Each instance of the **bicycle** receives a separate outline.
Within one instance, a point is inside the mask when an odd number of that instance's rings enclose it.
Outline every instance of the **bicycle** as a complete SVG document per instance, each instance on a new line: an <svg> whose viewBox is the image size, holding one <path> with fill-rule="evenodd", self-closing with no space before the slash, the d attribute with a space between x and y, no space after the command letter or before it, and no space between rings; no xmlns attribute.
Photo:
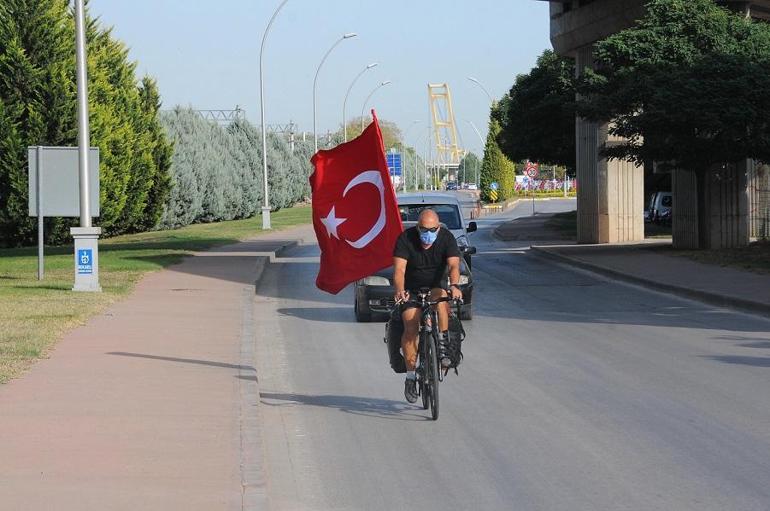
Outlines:
<svg viewBox="0 0 770 511"><path fill-rule="evenodd" d="M425 410L431 409L431 418L437 421L439 414L439 382L443 381L443 376L439 370L438 357L438 312L434 306L444 302L456 301L451 297L442 297L435 300L430 300L430 289L421 289L417 294L417 300L409 300L405 303L412 303L421 309L418 348L418 358L416 371L417 375L419 393L422 399L422 405Z"/></svg>

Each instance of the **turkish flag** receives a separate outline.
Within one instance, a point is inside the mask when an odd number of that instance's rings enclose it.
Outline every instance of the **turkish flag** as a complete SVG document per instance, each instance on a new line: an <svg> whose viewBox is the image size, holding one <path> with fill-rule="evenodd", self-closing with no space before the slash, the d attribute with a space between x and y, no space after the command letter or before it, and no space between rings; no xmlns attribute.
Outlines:
<svg viewBox="0 0 770 511"><path fill-rule="evenodd" d="M382 136L376 116L372 110L373 121L358 138L329 150L320 150L311 159L316 171L310 176L312 195L313 224L321 251L320 268L316 282L318 288L333 294L339 293L345 286L391 265L395 243L403 229L395 195L388 171Z"/></svg>

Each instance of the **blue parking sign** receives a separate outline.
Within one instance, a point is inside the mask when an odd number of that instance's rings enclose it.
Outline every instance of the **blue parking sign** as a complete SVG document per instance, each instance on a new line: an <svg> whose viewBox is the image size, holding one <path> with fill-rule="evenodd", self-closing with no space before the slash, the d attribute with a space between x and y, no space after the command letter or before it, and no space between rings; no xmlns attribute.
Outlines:
<svg viewBox="0 0 770 511"><path fill-rule="evenodd" d="M76 260L78 274L93 274L93 249L81 249L77 251L77 262Z"/></svg>

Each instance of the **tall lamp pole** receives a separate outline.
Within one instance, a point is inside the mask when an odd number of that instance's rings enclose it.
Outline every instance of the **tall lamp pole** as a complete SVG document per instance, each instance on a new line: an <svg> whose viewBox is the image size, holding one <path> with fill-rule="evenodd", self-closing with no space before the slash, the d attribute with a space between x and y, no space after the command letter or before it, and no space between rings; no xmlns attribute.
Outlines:
<svg viewBox="0 0 770 511"><path fill-rule="evenodd" d="M409 131L421 120L417 119L413 120L404 132L403 141L401 144L402 152L402 169L403 177L402 175L403 185L403 191L406 192L407 190L406 167L406 150L404 142L406 142ZM417 171L417 166L415 160L415 174Z"/></svg>
<svg viewBox="0 0 770 511"><path fill-rule="evenodd" d="M467 121L473 129L476 134L481 142L482 149L482 153L485 147L485 142L481 134L473 122L469 120L467 120ZM475 181L478 187L479 183L478 178L478 173L476 173L476 177ZM477 164L475 163L474 167L476 168ZM482 156L483 158L483 153Z"/></svg>
<svg viewBox="0 0 770 511"><path fill-rule="evenodd" d="M350 93L353 87L360 77L367 71L379 65L375 62L368 65L357 75L351 83L346 93L343 104L343 108L342 117L343 123L344 141L347 142L347 135L346 112L346 104Z"/></svg>
<svg viewBox="0 0 770 511"><path fill-rule="evenodd" d="M262 211L262 226L265 231L271 229L269 198L268 177L266 132L264 99L264 89L263 54L267 36L273 23L277 16L288 0L282 0L270 19L263 35L260 50L259 66L260 70L260 109L262 140L263 172L263 194L264 192Z"/></svg>
<svg viewBox="0 0 770 511"><path fill-rule="evenodd" d="M381 82L377 87L375 87L372 91L367 97L363 104L361 114L361 130L363 133L364 125L364 112L369 101L376 91L383 87L393 82L389 80Z"/></svg>
<svg viewBox="0 0 770 511"><path fill-rule="evenodd" d="M87 70L86 21L85 4L84 0L75 0L76 71L79 165L78 171L79 185L80 226L70 228L74 241L75 279L73 291L100 292L98 264L98 239L102 229L93 227L90 204L89 162L90 140ZM38 215L43 216L39 209ZM40 150L37 158L41 157Z"/></svg>
<svg viewBox="0 0 770 511"><path fill-rule="evenodd" d="M468 79L478 85L485 93L488 97L490 101L490 103L494 103L495 102L493 98L489 92L479 80L474 77L469 76Z"/></svg>
<svg viewBox="0 0 770 511"><path fill-rule="evenodd" d="M314 144L315 152L318 152L318 139L316 125L316 88L318 76L324 63L332 51L343 41L357 36L357 33L346 33L335 42L324 55L316 71L313 84L313 122Z"/></svg>

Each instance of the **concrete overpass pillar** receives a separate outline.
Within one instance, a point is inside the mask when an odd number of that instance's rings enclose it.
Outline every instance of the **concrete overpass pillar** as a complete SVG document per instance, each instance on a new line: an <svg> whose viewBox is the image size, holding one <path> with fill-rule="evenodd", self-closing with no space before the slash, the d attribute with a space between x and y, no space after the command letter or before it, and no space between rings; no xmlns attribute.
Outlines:
<svg viewBox="0 0 770 511"><path fill-rule="evenodd" d="M749 210L750 199L749 180L754 171L754 163L750 159L734 164L720 165L700 174L690 171L674 170L672 174L673 210L672 223L673 244L675 248L692 249L700 248L713 249L739 247L748 245L751 228Z"/></svg>
<svg viewBox="0 0 770 511"><path fill-rule="evenodd" d="M578 189L578 226L577 239L578 243L613 243L644 240L644 169L627 162L609 161L599 155L602 147L621 141L610 136L608 132L608 125L601 125L578 118L576 122L577 152L576 164ZM589 45L576 50L576 68L579 75L586 68L594 68L593 45Z"/></svg>
<svg viewBox="0 0 770 511"><path fill-rule="evenodd" d="M770 239L770 165L763 165L755 162L752 166L749 176L749 214L750 230L749 235L751 238Z"/></svg>

